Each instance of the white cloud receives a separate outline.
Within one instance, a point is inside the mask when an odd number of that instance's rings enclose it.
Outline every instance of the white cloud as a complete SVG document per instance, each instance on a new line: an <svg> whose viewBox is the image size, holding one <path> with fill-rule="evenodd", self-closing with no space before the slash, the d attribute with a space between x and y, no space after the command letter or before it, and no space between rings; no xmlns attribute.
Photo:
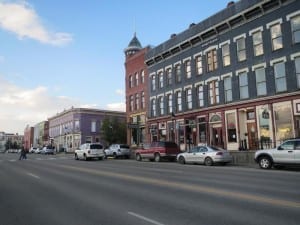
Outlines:
<svg viewBox="0 0 300 225"><path fill-rule="evenodd" d="M125 91L120 89L118 89L114 92L118 95L125 96Z"/></svg>
<svg viewBox="0 0 300 225"><path fill-rule="evenodd" d="M0 2L0 28L4 29L17 34L20 39L29 38L40 41L40 42L53 45L64 45L72 41L72 35L68 33L48 31L41 22L41 20L33 8L25 1L21 1L17 3Z"/></svg>
<svg viewBox="0 0 300 225"><path fill-rule="evenodd" d="M108 104L107 107L108 110L118 111L122 111L125 112L126 110L126 104L124 103L110 103L112 104Z"/></svg>

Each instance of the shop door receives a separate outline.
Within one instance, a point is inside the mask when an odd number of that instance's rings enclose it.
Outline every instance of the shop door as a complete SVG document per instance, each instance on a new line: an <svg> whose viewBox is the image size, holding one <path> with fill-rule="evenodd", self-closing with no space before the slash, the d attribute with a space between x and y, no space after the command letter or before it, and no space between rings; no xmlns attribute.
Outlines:
<svg viewBox="0 0 300 225"><path fill-rule="evenodd" d="M212 130L212 145L215 146L219 147L224 148L223 143L222 128L223 127L213 127Z"/></svg>
<svg viewBox="0 0 300 225"><path fill-rule="evenodd" d="M258 149L257 142L257 135L256 124L254 123L247 123L248 142L248 146L249 150L256 150Z"/></svg>

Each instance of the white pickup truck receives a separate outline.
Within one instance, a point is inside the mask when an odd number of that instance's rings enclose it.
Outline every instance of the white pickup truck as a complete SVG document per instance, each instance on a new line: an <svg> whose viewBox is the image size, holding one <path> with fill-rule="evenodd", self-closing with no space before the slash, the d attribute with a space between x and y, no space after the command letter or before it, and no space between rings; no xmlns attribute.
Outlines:
<svg viewBox="0 0 300 225"><path fill-rule="evenodd" d="M76 150L75 151L75 160L83 159L87 161L87 160L95 158L101 160L105 157L104 150L103 146L99 143L85 143L80 146L80 149Z"/></svg>

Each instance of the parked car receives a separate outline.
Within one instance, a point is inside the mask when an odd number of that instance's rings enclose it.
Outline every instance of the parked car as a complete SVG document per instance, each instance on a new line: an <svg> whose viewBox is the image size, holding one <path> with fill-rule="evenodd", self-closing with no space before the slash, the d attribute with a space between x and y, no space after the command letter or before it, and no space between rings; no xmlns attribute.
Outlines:
<svg viewBox="0 0 300 225"><path fill-rule="evenodd" d="M35 152L37 148L33 147L32 146L29 150L29 153L35 153Z"/></svg>
<svg viewBox="0 0 300 225"><path fill-rule="evenodd" d="M207 166L211 166L217 163L224 165L231 162L232 161L232 157L228 151L223 149L217 148L213 146L197 146L192 148L188 151L177 155L177 161L182 164L189 163L196 163L203 164Z"/></svg>
<svg viewBox="0 0 300 225"><path fill-rule="evenodd" d="M254 160L259 164L260 168L265 169L269 169L273 166L278 168L284 166L292 166L290 165L300 166L300 138L295 138L297 139L291 139L284 141L281 145L276 148L272 149L265 149L256 151L255 154Z"/></svg>
<svg viewBox="0 0 300 225"><path fill-rule="evenodd" d="M49 146L47 146L43 147L43 149L39 152L42 154L52 154L53 156L54 152L54 148Z"/></svg>
<svg viewBox="0 0 300 225"><path fill-rule="evenodd" d="M76 160L83 159L87 161L87 160L95 158L101 160L105 157L103 145L102 145L99 143L85 143L80 146L80 149L76 150L75 151L75 158Z"/></svg>
<svg viewBox="0 0 300 225"><path fill-rule="evenodd" d="M165 159L172 160L172 161L176 160L176 156L181 152L177 144L173 142L164 141L160 141L158 142L152 142L150 146L148 147L143 146L145 147L136 150L135 155L137 161L141 161L143 159L148 159L151 161L159 162L161 159Z"/></svg>
<svg viewBox="0 0 300 225"><path fill-rule="evenodd" d="M110 156L116 159L117 158L121 157L130 158L131 151L129 146L125 144L113 144L109 146L110 147L104 150L105 154L106 157L110 157Z"/></svg>

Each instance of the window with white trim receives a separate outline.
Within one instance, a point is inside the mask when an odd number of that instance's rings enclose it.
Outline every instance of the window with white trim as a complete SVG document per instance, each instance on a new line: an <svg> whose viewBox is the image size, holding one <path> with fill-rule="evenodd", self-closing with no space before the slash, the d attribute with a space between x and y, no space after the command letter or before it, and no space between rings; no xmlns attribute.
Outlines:
<svg viewBox="0 0 300 225"><path fill-rule="evenodd" d="M176 110L177 112L181 112L182 110L182 93L183 92L180 91L176 92Z"/></svg>
<svg viewBox="0 0 300 225"><path fill-rule="evenodd" d="M154 99L152 99L151 104L151 114L154 118L156 115L156 100Z"/></svg>
<svg viewBox="0 0 300 225"><path fill-rule="evenodd" d="M159 100L159 109L160 115L164 115L164 97L162 96L160 96L158 100Z"/></svg>
<svg viewBox="0 0 300 225"><path fill-rule="evenodd" d="M204 92L203 88L204 89L203 85L198 85L197 88L197 93L198 107L203 107L204 105Z"/></svg>
<svg viewBox="0 0 300 225"><path fill-rule="evenodd" d="M203 72L202 57L202 55L199 55L195 57L195 62L197 75L201 75Z"/></svg>
<svg viewBox="0 0 300 225"><path fill-rule="evenodd" d="M129 88L132 88L133 86L133 78L131 74L129 77Z"/></svg>
<svg viewBox="0 0 300 225"><path fill-rule="evenodd" d="M167 82L167 86L171 86L172 84L172 69L170 68L169 67L166 71Z"/></svg>
<svg viewBox="0 0 300 225"><path fill-rule="evenodd" d="M264 53L263 46L262 31L257 31L252 34L253 41L254 55L254 56L258 56L263 54Z"/></svg>
<svg viewBox="0 0 300 225"><path fill-rule="evenodd" d="M286 77L285 67L285 63L284 61L280 61L282 62L274 63L273 68L274 66L274 72L275 80L276 92L282 92L287 90Z"/></svg>
<svg viewBox="0 0 300 225"><path fill-rule="evenodd" d="M141 83L143 84L145 81L145 74L143 69L141 72Z"/></svg>
<svg viewBox="0 0 300 225"><path fill-rule="evenodd" d="M136 93L135 98L135 110L139 110L139 95L140 94Z"/></svg>
<svg viewBox="0 0 300 225"><path fill-rule="evenodd" d="M139 76L137 72L135 75L135 86L138 86L139 84Z"/></svg>
<svg viewBox="0 0 300 225"><path fill-rule="evenodd" d="M172 101L172 94L168 94L167 97L167 106L168 114L171 114L173 112Z"/></svg>
<svg viewBox="0 0 300 225"><path fill-rule="evenodd" d="M244 99L249 98L248 83L248 76L246 71L242 72L238 74L239 78L239 83L240 95L240 99Z"/></svg>
<svg viewBox="0 0 300 225"><path fill-rule="evenodd" d="M91 132L96 132L96 121L92 121L91 124Z"/></svg>
<svg viewBox="0 0 300 225"><path fill-rule="evenodd" d="M230 47L228 46L231 46L227 43L223 45L222 48L222 52L223 64L224 68L225 66L229 66L230 64Z"/></svg>
<svg viewBox="0 0 300 225"><path fill-rule="evenodd" d="M300 88L300 57L297 57L293 60L295 60L295 67L297 82L297 87Z"/></svg>
<svg viewBox="0 0 300 225"><path fill-rule="evenodd" d="M245 39L246 38L242 37L236 40L237 48L237 57L239 62L242 61L246 60L246 50Z"/></svg>
<svg viewBox="0 0 300 225"><path fill-rule="evenodd" d="M144 109L145 107L145 94L143 90L141 93L141 109Z"/></svg>
<svg viewBox="0 0 300 225"><path fill-rule="evenodd" d="M293 42L294 44L296 43L300 43L300 15L298 15L292 18L291 19L291 26L293 38Z"/></svg>
<svg viewBox="0 0 300 225"><path fill-rule="evenodd" d="M206 53L207 61L207 71L210 72L211 72L217 69L218 65L217 60L217 50L215 49L213 49L211 50Z"/></svg>
<svg viewBox="0 0 300 225"><path fill-rule="evenodd" d="M228 76L224 78L224 85L225 99L226 104L227 102L231 102L232 100L232 78L229 76Z"/></svg>
<svg viewBox="0 0 300 225"><path fill-rule="evenodd" d="M185 69L186 77L187 79L191 78L191 61L190 60L186 60L185 63Z"/></svg>
<svg viewBox="0 0 300 225"><path fill-rule="evenodd" d="M152 75L151 78L151 83L152 91L155 91L156 89L156 79L155 75Z"/></svg>
<svg viewBox="0 0 300 225"><path fill-rule="evenodd" d="M257 96L267 95L265 94L267 94L266 83L265 68L263 67L259 67L261 68L256 68L255 70L256 82Z"/></svg>
<svg viewBox="0 0 300 225"><path fill-rule="evenodd" d="M134 96L132 94L130 97L130 111L133 111L134 107L134 98L133 100Z"/></svg>
<svg viewBox="0 0 300 225"><path fill-rule="evenodd" d="M218 80L214 80L214 81L209 82L209 93L210 103L211 105L218 104L219 102L219 84Z"/></svg>
<svg viewBox="0 0 300 225"><path fill-rule="evenodd" d="M161 70L161 73L160 71L158 75L159 79L159 88L163 88L164 86L164 80L163 73Z"/></svg>
<svg viewBox="0 0 300 225"><path fill-rule="evenodd" d="M180 83L181 81L181 69L180 64L177 64L175 67L175 75L176 83Z"/></svg>
<svg viewBox="0 0 300 225"><path fill-rule="evenodd" d="M272 48L273 51L283 48L282 35L281 29L281 25L282 24L279 23L275 24L271 26L270 27L271 38Z"/></svg>
<svg viewBox="0 0 300 225"><path fill-rule="evenodd" d="M192 109L192 90L191 88L187 88L185 91L186 95L186 107L188 110Z"/></svg>

